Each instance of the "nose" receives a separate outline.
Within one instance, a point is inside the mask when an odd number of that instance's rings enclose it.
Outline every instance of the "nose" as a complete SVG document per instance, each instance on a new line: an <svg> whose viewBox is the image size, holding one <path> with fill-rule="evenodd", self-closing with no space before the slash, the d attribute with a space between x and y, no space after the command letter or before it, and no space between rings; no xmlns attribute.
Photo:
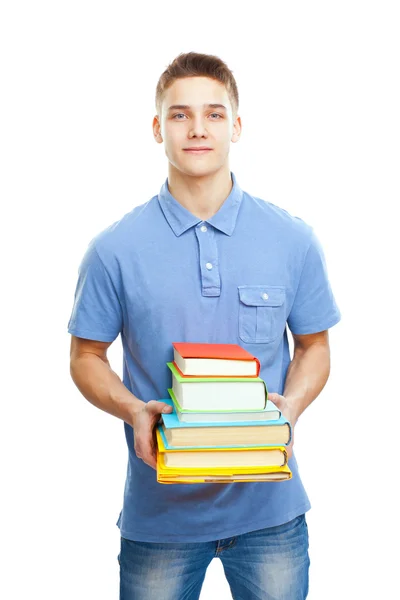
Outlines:
<svg viewBox="0 0 400 600"><path fill-rule="evenodd" d="M208 135L204 122L203 118L200 116L201 117L193 118L190 130L189 131L189 136L190 138L195 137L207 137Z"/></svg>

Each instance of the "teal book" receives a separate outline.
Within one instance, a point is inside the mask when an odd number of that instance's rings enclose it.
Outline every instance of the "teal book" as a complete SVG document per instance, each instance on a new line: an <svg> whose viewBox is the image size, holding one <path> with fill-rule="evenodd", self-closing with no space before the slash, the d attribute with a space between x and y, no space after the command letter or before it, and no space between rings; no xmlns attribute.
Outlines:
<svg viewBox="0 0 400 600"><path fill-rule="evenodd" d="M173 448L204 448L211 447L215 448L261 446L285 446L289 444L291 439L291 426L289 422L282 414L278 420L256 421L229 422L187 423L183 422L178 419L173 403L171 399L162 399L161 401L173 407L173 412L162 414L162 423L160 427L168 447Z"/></svg>

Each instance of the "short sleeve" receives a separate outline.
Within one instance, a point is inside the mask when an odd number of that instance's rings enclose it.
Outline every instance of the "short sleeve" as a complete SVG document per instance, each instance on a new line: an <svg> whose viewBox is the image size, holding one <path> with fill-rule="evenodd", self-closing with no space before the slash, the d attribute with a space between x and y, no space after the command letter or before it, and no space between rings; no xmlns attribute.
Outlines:
<svg viewBox="0 0 400 600"><path fill-rule="evenodd" d="M341 318L341 314L334 298L328 276L324 253L321 244L313 231L311 237L311 242L306 255L293 303L287 320L290 330L295 334L310 334L325 330L338 323Z"/></svg>
<svg viewBox="0 0 400 600"><path fill-rule="evenodd" d="M104 266L92 240L81 262L78 272L78 280L75 292L73 309L68 324L68 332L78 337L100 341L109 342L114 341L122 329L122 311L120 302L114 285L109 274Z"/></svg>

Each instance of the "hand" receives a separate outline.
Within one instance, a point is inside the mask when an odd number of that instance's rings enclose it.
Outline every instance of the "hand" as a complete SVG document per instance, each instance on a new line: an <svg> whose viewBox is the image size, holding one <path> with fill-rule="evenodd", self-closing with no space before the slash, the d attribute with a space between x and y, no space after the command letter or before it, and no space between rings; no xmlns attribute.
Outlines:
<svg viewBox="0 0 400 600"><path fill-rule="evenodd" d="M268 393L268 399L272 401L278 408L281 412L284 417L290 422L292 431L291 442L286 448L288 459L292 457L293 453L294 435L294 428L297 421L293 408L289 399L285 396L281 395L277 393Z"/></svg>
<svg viewBox="0 0 400 600"><path fill-rule="evenodd" d="M171 413L173 410L171 406L165 403L154 400L150 400L149 402L145 403L141 409L135 413L133 419L134 441L134 447L137 457L143 460L149 466L156 470L156 450L155 427L159 421L161 413Z"/></svg>

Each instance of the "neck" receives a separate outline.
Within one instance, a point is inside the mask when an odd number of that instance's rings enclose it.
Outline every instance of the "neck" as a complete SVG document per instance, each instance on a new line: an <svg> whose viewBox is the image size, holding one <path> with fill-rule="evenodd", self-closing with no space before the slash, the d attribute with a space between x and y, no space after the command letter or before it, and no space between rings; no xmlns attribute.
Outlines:
<svg viewBox="0 0 400 600"><path fill-rule="evenodd" d="M183 206L190 212L202 220L206 220L215 214L219 209L231 192L233 183L231 178L229 164L215 172L202 176L197 177L188 175L179 171L169 162L168 175L168 188L172 196Z"/></svg>

